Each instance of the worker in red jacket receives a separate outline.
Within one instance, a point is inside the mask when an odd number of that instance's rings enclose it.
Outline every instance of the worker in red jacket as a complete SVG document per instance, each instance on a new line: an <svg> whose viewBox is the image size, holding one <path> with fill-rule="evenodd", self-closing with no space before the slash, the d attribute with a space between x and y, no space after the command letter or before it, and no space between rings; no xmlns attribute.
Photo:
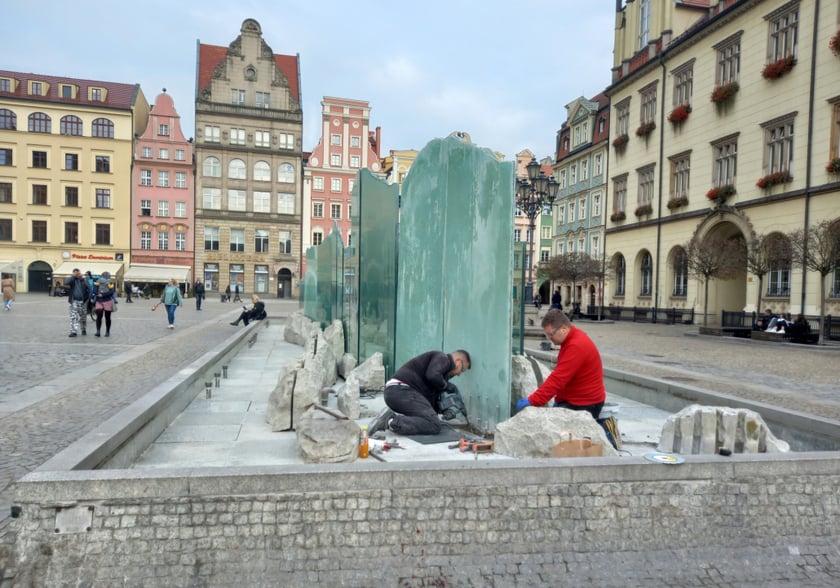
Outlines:
<svg viewBox="0 0 840 588"><path fill-rule="evenodd" d="M517 411L527 406L543 406L553 399L553 406L576 410L586 410L597 420L606 398L601 357L599 352L593 341L581 330L571 325L569 318L559 309L550 309L541 321L546 338L560 347L555 368L538 389L526 398L520 399L515 407Z"/></svg>

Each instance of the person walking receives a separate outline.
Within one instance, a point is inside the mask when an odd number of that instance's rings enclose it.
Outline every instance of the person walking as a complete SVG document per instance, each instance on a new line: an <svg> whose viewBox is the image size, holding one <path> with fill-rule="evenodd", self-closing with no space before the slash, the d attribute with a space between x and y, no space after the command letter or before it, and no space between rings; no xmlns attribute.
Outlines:
<svg viewBox="0 0 840 588"><path fill-rule="evenodd" d="M2 288L4 307L5 311L10 311L15 298L15 293L14 280L9 277L1 279L0 284L0 288Z"/></svg>
<svg viewBox="0 0 840 588"><path fill-rule="evenodd" d="M117 293L114 282L111 280L109 272L105 271L94 283L93 297L95 305L96 323L96 329L95 336L100 338L101 334L102 319L104 314L106 328L105 337L109 337L112 323L111 316L116 306Z"/></svg>
<svg viewBox="0 0 840 588"><path fill-rule="evenodd" d="M224 294L224 296L222 300L224 302L229 302L231 299L231 288L230 284L228 284L225 289Z"/></svg>
<svg viewBox="0 0 840 588"><path fill-rule="evenodd" d="M133 303L132 297L133 289L133 284L129 281L125 281L124 284L125 295L126 299L126 303Z"/></svg>
<svg viewBox="0 0 840 588"><path fill-rule="evenodd" d="M236 302L241 302L240 293L240 287L238 282L237 282L234 287L234 297L233 301Z"/></svg>
<svg viewBox="0 0 840 588"><path fill-rule="evenodd" d="M174 329L175 315L176 308L182 305L183 300L176 278L171 278L168 282L161 296L161 303L164 304L167 311L168 327L170 329Z"/></svg>
<svg viewBox="0 0 840 588"><path fill-rule="evenodd" d="M70 306L69 316L70 318L70 332L69 337L76 337L80 329L82 335L86 335L86 327L87 305L91 298L91 289L88 281L78 268L74 268L71 275L65 280L64 285L68 291L68 302Z"/></svg>
<svg viewBox="0 0 840 588"><path fill-rule="evenodd" d="M201 306L202 302L205 297L205 288L204 284L200 280L196 280L194 287L194 292L196 304L196 311L202 311Z"/></svg>

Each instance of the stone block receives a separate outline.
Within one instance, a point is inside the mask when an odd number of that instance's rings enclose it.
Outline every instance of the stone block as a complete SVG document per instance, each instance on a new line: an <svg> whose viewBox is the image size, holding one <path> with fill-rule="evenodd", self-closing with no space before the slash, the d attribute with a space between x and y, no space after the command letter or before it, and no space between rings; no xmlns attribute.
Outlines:
<svg viewBox="0 0 840 588"><path fill-rule="evenodd" d="M518 400L528 396L535 391L538 387L548 376L551 372L551 368L536 360L520 355L513 355L511 358L511 381L514 403Z"/></svg>
<svg viewBox="0 0 840 588"><path fill-rule="evenodd" d="M353 420L338 419L314 408L310 407L296 422L296 433L299 447L305 463L334 463L355 461L358 457L358 444L360 428Z"/></svg>
<svg viewBox="0 0 840 588"><path fill-rule="evenodd" d="M305 316L302 311L296 311L287 316L284 332L284 340L302 347L307 347L311 340L320 330L318 323L312 321Z"/></svg>
<svg viewBox="0 0 840 588"><path fill-rule="evenodd" d="M357 358L353 355L349 353L343 353L339 361L338 366L338 373L340 377L346 379L349 374L357 365Z"/></svg>
<svg viewBox="0 0 840 588"><path fill-rule="evenodd" d="M532 458L551 457L554 445L561 440L561 433L568 431L572 433L573 438L590 437L594 443L599 443L604 446L603 456L613 456L618 454L609 442L603 430L587 411L575 411L562 408L527 407L509 419L497 425L494 440L494 452L514 458Z"/></svg>

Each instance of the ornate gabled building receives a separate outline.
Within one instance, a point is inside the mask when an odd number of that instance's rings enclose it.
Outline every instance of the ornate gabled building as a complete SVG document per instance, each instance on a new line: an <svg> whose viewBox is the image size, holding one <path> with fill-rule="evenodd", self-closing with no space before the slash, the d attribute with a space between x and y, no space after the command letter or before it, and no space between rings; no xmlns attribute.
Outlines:
<svg viewBox="0 0 840 588"><path fill-rule="evenodd" d="M723 310L752 311L766 306L778 312L817 314L820 304L819 275L798 268L787 247L778 247L763 282L744 266L732 280L711 280L707 299L701 280L689 279L686 244L694 236L736 242L744 252L757 237L766 236L784 243L792 231L809 228L821 220L840 221L840 178L830 164L837 159L840 118L840 66L831 42L836 36L840 8L835 0L662 0L630 0L617 3L613 79L606 92L611 102L611 145L606 240L608 269L605 301L619 306L707 310L710 323L718 322ZM840 313L840 274L836 268L829 289L827 314Z"/></svg>
<svg viewBox="0 0 840 588"><path fill-rule="evenodd" d="M195 148L196 156L195 269L208 291L218 291L239 284L241 291L280 297L297 297L300 274L302 210L302 120L299 57L274 53L264 40L259 22L247 18L242 24L239 36L227 47L197 43L197 92L195 106L196 134Z"/></svg>

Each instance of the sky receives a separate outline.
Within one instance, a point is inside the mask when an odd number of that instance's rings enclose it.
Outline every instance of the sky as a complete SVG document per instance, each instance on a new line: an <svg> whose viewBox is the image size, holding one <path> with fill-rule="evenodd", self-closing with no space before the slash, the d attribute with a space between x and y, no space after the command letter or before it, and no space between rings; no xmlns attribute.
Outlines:
<svg viewBox="0 0 840 588"><path fill-rule="evenodd" d="M163 88L172 96L186 137L195 136L194 111L197 42L226 47L238 37L242 21L251 17L260 23L264 39L275 53L300 56L304 126L303 149L310 152L320 140L321 99L329 96L369 101L371 108L371 128L382 127L382 156L392 149L420 149L431 140L460 130L469 133L473 143L503 153L508 160L527 147L539 158L553 155L556 133L568 115L565 106L580 96L593 97L610 83L615 2L611 0L430 0L392 3L369 0L321 0L316 2L277 0L147 0L141 3L51 0L3 0L0 34L4 46L0 69L112 82L139 83L150 105Z"/></svg>

